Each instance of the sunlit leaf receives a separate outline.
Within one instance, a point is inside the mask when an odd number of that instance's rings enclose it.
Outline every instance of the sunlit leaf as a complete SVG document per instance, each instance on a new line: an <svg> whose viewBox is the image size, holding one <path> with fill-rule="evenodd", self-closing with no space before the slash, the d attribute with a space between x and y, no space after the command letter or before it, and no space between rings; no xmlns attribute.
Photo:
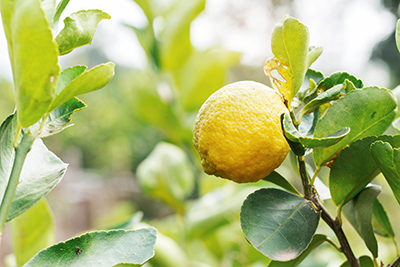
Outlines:
<svg viewBox="0 0 400 267"><path fill-rule="evenodd" d="M317 88L317 84L322 80L324 79L324 75L320 72L312 69L308 69L305 76L303 83L297 94L300 100L304 100L304 99L308 92L310 92Z"/></svg>
<svg viewBox="0 0 400 267"><path fill-rule="evenodd" d="M319 222L320 214L314 210L310 202L299 196L277 189L270 188L266 189L260 189L249 195L243 204L240 215L240 219L243 232L250 243L259 251L267 257L273 260L280 261L288 261L296 258L305 250L311 241Z"/></svg>
<svg viewBox="0 0 400 267"><path fill-rule="evenodd" d="M57 6L57 7L54 14L53 21L52 19L53 24L52 28L55 29L56 29L61 15L64 10L68 4L70 0L61 0Z"/></svg>
<svg viewBox="0 0 400 267"><path fill-rule="evenodd" d="M41 250L51 245L56 241L55 234L55 225L52 212L46 200L43 198L24 213L10 222L12 235L13 252L16 258L17 266L22 266Z"/></svg>
<svg viewBox="0 0 400 267"><path fill-rule="evenodd" d="M46 112L49 107L54 96L54 90L59 73L58 58L58 50L56 45L53 41L53 37L46 18L38 0L21 0L11 1L1 0L1 11L5 33L8 41L8 45L14 80L18 117L19 125L24 128L32 125L38 121Z"/></svg>
<svg viewBox="0 0 400 267"><path fill-rule="evenodd" d="M362 191L350 202L343 206L343 211L346 217L357 231L364 241L368 249L370 250L374 257L378 257L378 244L373 230L372 223L373 205L377 197L381 191L381 188L377 186L369 186Z"/></svg>
<svg viewBox="0 0 400 267"><path fill-rule="evenodd" d="M266 61L264 68L266 75L271 78L273 84L281 93L288 102L289 108L293 98L302 85L305 74L308 68L308 59L309 39L308 28L301 23L296 19L287 15L285 18L276 25L272 34L271 43L272 52L275 57Z"/></svg>
<svg viewBox="0 0 400 267"><path fill-rule="evenodd" d="M286 262L277 261L273 261L267 266L270 267L295 267L299 265L311 252L317 248L327 240L327 236L325 235L319 234L315 234L311 242L305 250L296 258L290 261Z"/></svg>
<svg viewBox="0 0 400 267"><path fill-rule="evenodd" d="M373 158L376 162L380 169L384 175L388 183L391 188L394 195L400 205L400 148L393 148L391 144L387 142L379 141L375 141L371 146L371 151Z"/></svg>
<svg viewBox="0 0 400 267"><path fill-rule="evenodd" d="M376 267L376 266L373 261L369 256L362 256L358 259L358 263L359 261L361 267ZM340 267L351 267L349 263L346 260Z"/></svg>
<svg viewBox="0 0 400 267"><path fill-rule="evenodd" d="M91 92L102 88L108 83L109 83L114 76L114 72L115 64L110 62L109 63L101 64L89 70L82 73L66 85L62 90L56 97L52 103L49 111L53 110L69 100L79 95ZM81 71L80 67L77 71Z"/></svg>
<svg viewBox="0 0 400 267"><path fill-rule="evenodd" d="M44 11L45 15L46 18L50 26L53 24L53 20L56 8L56 0L41 0L40 2L42 10Z"/></svg>
<svg viewBox="0 0 400 267"><path fill-rule="evenodd" d="M314 138L324 137L334 132L346 127L352 128L350 133L335 145L324 148L317 148L313 150L314 161L317 166L321 166L350 144L357 140L367 136L382 134L391 123L396 115L397 104L390 90L374 87L368 87L363 89L353 91L341 98L327 110L326 114L318 121L314 134Z"/></svg>
<svg viewBox="0 0 400 267"><path fill-rule="evenodd" d="M170 70L176 70L183 66L191 54L193 47L190 40L190 26L193 21L205 7L205 0L194 0L188 1L184 0L180 0L178 4L174 5L174 8L169 12L165 18L165 27L160 36L162 41L161 52L161 63L163 69Z"/></svg>
<svg viewBox="0 0 400 267"><path fill-rule="evenodd" d="M393 147L400 147L400 136L396 135L397 136L382 135L384 136L372 136L364 138L353 143L342 151L332 164L329 181L329 186L331 193L333 202L338 206L347 202L357 195L367 184L371 182L380 171L370 152L370 148L371 144L378 140L385 142L389 142Z"/></svg>
<svg viewBox="0 0 400 267"><path fill-rule="evenodd" d="M82 235L54 245L40 252L27 263L24 267L37 266L64 266L72 267L89 266L95 264L100 267L113 266L120 263L144 264L149 259L154 256L154 248L156 240L156 234L157 230L154 228L147 228L136 230L122 230L102 231L90 232Z"/></svg>
<svg viewBox="0 0 400 267"><path fill-rule="evenodd" d="M310 47L309 50L307 57L307 69L309 69L312 63L315 62L322 53L323 52L323 48L321 47Z"/></svg>
<svg viewBox="0 0 400 267"><path fill-rule="evenodd" d="M355 87L359 89L363 87L364 86L362 81L354 76L346 72L336 72L327 77L318 84L318 88L324 90L324 91L337 85L345 83L346 80L350 81Z"/></svg>
<svg viewBox="0 0 400 267"><path fill-rule="evenodd" d="M94 37L96 30L97 26L102 19L110 19L111 17L106 13L99 10L83 10L75 13L64 19L64 27L55 39L56 44L57 43L60 55L64 55L70 53L74 49L91 43Z"/></svg>
<svg viewBox="0 0 400 267"><path fill-rule="evenodd" d="M397 22L396 31L395 40L396 38L396 44L399 51L400 53L400 18Z"/></svg>

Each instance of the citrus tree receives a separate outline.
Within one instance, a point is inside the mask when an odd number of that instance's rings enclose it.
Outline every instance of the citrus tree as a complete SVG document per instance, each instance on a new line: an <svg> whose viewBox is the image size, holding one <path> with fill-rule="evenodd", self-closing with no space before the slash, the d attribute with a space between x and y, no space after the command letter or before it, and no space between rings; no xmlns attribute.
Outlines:
<svg viewBox="0 0 400 267"><path fill-rule="evenodd" d="M8 49L13 75L16 104L15 112L6 118L0 128L0 239L7 221L12 229L13 250L17 266L114 266L121 263L130 264L142 264L154 255L155 229L96 231L86 233L61 243L55 244L54 221L51 211L44 197L60 182L68 166L47 149L42 139L59 132L70 126L71 114L82 109L87 106L76 96L97 90L105 86L114 76L114 64L110 62L96 66L89 70L84 66L80 65L62 69L58 63L59 57L68 54L74 49L91 43L98 24L101 20L111 18L108 14L98 10L79 11L68 16L64 21L64 27L59 32L57 28L59 19L69 0L63 0L56 6L56 0L0 0L0 7L4 30L8 43Z"/></svg>
<svg viewBox="0 0 400 267"><path fill-rule="evenodd" d="M399 159L400 135L390 135L385 131L392 125L397 129L400 121L396 120L397 102L391 90L374 86L365 86L361 80L346 72L337 72L327 76L309 67L322 54L322 47L310 47L308 28L294 18L287 15L276 25L272 34L271 46L274 56L265 62L264 71L270 79L275 91L261 84L250 81L237 82L226 86L216 92L204 103L197 116L194 131L194 144L200 155L205 172L241 183L255 182L261 179L276 184L279 188L260 188L247 196L241 208L240 217L241 228L247 240L260 252L271 260L269 266L297 266L312 251L327 242L348 259L341 266L400 266L399 250L392 251L392 263L379 262L377 234L395 241L394 232L387 213L378 198L382 188L374 183L374 178L382 172L396 200L400 203L400 164ZM302 185L302 191L291 184L288 179L274 170L286 157L289 147L295 168ZM355 255L343 228L345 218L353 226L370 252L370 256ZM336 239L332 240L324 233L315 233L321 220L335 233ZM329 181L327 187L318 176L323 168L329 171ZM336 214L332 215L325 206L331 200L337 208Z"/></svg>

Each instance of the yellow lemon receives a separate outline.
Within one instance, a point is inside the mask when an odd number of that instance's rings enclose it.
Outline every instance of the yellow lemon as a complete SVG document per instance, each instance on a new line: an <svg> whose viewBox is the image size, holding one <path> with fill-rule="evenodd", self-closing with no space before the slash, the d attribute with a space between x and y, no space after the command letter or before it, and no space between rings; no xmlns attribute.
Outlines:
<svg viewBox="0 0 400 267"><path fill-rule="evenodd" d="M267 176L283 162L290 149L283 134L280 121L280 115L287 111L282 98L276 91L260 83L249 81L241 81L224 86L209 97L198 112L195 123L193 143L200 155L203 168L206 173L232 180L239 183L255 182Z"/></svg>

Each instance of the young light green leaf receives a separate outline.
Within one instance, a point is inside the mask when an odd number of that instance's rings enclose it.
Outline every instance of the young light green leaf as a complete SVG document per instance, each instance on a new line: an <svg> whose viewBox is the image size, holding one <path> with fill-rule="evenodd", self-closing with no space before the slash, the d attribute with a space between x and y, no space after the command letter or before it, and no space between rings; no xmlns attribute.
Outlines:
<svg viewBox="0 0 400 267"><path fill-rule="evenodd" d="M400 18L397 22L396 29L396 36L395 34L396 45L400 53Z"/></svg>
<svg viewBox="0 0 400 267"><path fill-rule="evenodd" d="M77 66L76 66L64 69L60 74L59 78L57 82L56 89L56 95L57 95L70 83L80 75L84 73L88 67L79 65Z"/></svg>
<svg viewBox="0 0 400 267"><path fill-rule="evenodd" d="M312 69L308 69L305 75L305 77L302 85L297 94L300 100L303 101L307 94L307 93L312 91L317 88L317 84L322 80L324 79L324 75L320 72Z"/></svg>
<svg viewBox="0 0 400 267"><path fill-rule="evenodd" d="M387 135L383 135L381 136L372 136L364 138L353 143L342 151L332 164L329 181L329 186L331 193L333 202L338 206L345 204L354 197L368 184L373 180L375 176L379 174L379 169L370 152L370 148L371 144L378 140L392 144L395 147L400 147L400 135L391 136Z"/></svg>
<svg viewBox="0 0 400 267"><path fill-rule="evenodd" d="M100 89L110 82L114 76L114 72L115 64L110 62L108 63L102 64L82 73L65 86L65 88L57 95L52 104L49 110L51 111L58 107L69 100L79 95L91 92ZM79 72L81 68L77 69L73 69Z"/></svg>
<svg viewBox="0 0 400 267"><path fill-rule="evenodd" d="M41 0L40 2L42 10L44 11L45 15L46 18L50 26L50 28L53 23L53 19L55 12L56 8L55 10L56 4L56 0Z"/></svg>
<svg viewBox="0 0 400 267"><path fill-rule="evenodd" d="M346 72L336 72L327 77L318 84L318 89L326 90L336 85L345 83L346 80L352 82L355 87L359 89L364 87L362 86L364 86L362 81L354 76Z"/></svg>
<svg viewBox="0 0 400 267"><path fill-rule="evenodd" d="M306 104L303 108L299 116L299 121L304 116L302 115L312 112L320 106L324 104L328 103L334 100L339 99L341 91L343 90L344 86L341 84L339 84L323 92L313 99Z"/></svg>
<svg viewBox="0 0 400 267"><path fill-rule="evenodd" d="M23 214L19 216L10 222L11 227L13 250L17 262L17 266L22 266L41 250L51 245L56 241L55 234L55 225L53 215L49 205L44 197Z"/></svg>
<svg viewBox="0 0 400 267"><path fill-rule="evenodd" d="M161 64L163 69L170 70L177 70L186 62L192 51L193 47L190 40L190 26L193 21L205 7L205 0L192 0L190 1L180 0L178 4L174 5L174 8L169 12L165 18L165 27L161 34L160 33L162 47L160 47L161 55Z"/></svg>
<svg viewBox="0 0 400 267"><path fill-rule="evenodd" d="M308 68L308 60L309 38L308 28L301 23L296 19L287 15L285 18L276 25L272 34L271 44L272 52L276 57L266 61L264 68L266 75L271 78L273 84L281 93L288 102L290 106L292 100L302 85L304 77Z"/></svg>
<svg viewBox="0 0 400 267"><path fill-rule="evenodd" d="M54 16L52 20L53 23L52 28L55 29L56 29L61 15L64 10L68 4L70 0L61 0L57 6L56 10L55 11Z"/></svg>
<svg viewBox="0 0 400 267"><path fill-rule="evenodd" d="M66 266L70 267L87 266L95 265L101 267L112 266L121 263L143 264L148 260L154 256L154 248L156 240L156 236L157 230L153 227L149 228L136 230L122 230L102 231L90 232L82 235L54 245L40 252L27 263L24 267L43 266Z"/></svg>
<svg viewBox="0 0 400 267"><path fill-rule="evenodd" d="M305 250L296 258L290 261L285 262L277 261L271 261L271 263L267 266L270 267L295 267L299 265L311 252L317 248L322 244L328 239L326 235L319 234L315 234L311 242Z"/></svg>
<svg viewBox="0 0 400 267"><path fill-rule="evenodd" d="M66 171L67 165L61 161L58 157L48 150L41 139L36 139L31 150L28 154L24 163L21 174L20 179L7 219L7 221L11 220L24 212L50 192L61 180Z"/></svg>
<svg viewBox="0 0 400 267"><path fill-rule="evenodd" d="M134 0L137 5L141 8L147 19L149 23L150 25L155 15L153 9L152 5L150 0Z"/></svg>
<svg viewBox="0 0 400 267"><path fill-rule="evenodd" d="M384 175L388 183L391 188L394 195L400 205L400 148L393 148L390 143L381 141L375 141L371 146L371 151L373 158L377 164Z"/></svg>
<svg viewBox="0 0 400 267"><path fill-rule="evenodd" d="M99 10L83 10L72 14L71 16L67 17L64 21L65 26L64 27L55 39L56 44L57 43L60 55L64 55L69 53L76 48L86 45L91 44L95 34L97 26L102 19L110 19L111 17L106 13Z"/></svg>
<svg viewBox="0 0 400 267"><path fill-rule="evenodd" d="M295 194L300 195L300 194L296 188L288 181L281 175L275 171L274 171L266 177L261 180L263 180L277 185Z"/></svg>
<svg viewBox="0 0 400 267"><path fill-rule="evenodd" d="M342 209L346 217L353 226L364 241L367 247L375 258L378 257L378 244L373 231L372 223L373 205L377 197L381 191L381 188L377 186L369 186L362 191L350 202L344 205Z"/></svg>
<svg viewBox="0 0 400 267"><path fill-rule="evenodd" d="M323 48L321 47L310 47L309 50L307 57L307 67L305 68L309 69L312 63L316 61L322 53L323 52Z"/></svg>
<svg viewBox="0 0 400 267"><path fill-rule="evenodd" d="M332 146L324 148L317 148L313 150L314 161L317 166L321 166L326 162L334 158L336 154L355 141L367 136L382 134L392 122L396 115L397 103L391 91L386 89L375 87L368 87L361 90L355 90L341 98L327 110L326 114L318 121L314 134L314 138L324 137L345 127L351 128L351 132L344 138L336 144Z"/></svg>
<svg viewBox="0 0 400 267"><path fill-rule="evenodd" d="M240 215L240 219L243 232L250 243L265 256L273 260L280 261L288 261L296 258L305 250L311 241L319 222L320 214L314 210L310 202L299 196L277 189L269 188L267 189L260 189L249 195L243 204Z"/></svg>
<svg viewBox="0 0 400 267"><path fill-rule="evenodd" d="M377 198L373 204L373 215L372 219L373 219L372 223L374 228L374 232L382 236L394 238L395 234L392 227L386 212L382 205L379 201Z"/></svg>
<svg viewBox="0 0 400 267"><path fill-rule="evenodd" d="M80 100L76 98L72 98L51 112L49 116L47 117L45 122L42 127L42 130L38 138L43 138L58 133L72 125L73 124L67 124L71 121L71 117L74 112L81 110L86 107L86 104Z"/></svg>
<svg viewBox="0 0 400 267"><path fill-rule="evenodd" d="M59 73L58 58L58 51L57 47L53 41L53 37L48 25L48 22L38 0L25 0L7 1L3 0L1 3L1 10L4 28L8 42L9 52L13 72L19 125L24 128L31 126L39 120L46 112L49 107L54 96L54 90Z"/></svg>

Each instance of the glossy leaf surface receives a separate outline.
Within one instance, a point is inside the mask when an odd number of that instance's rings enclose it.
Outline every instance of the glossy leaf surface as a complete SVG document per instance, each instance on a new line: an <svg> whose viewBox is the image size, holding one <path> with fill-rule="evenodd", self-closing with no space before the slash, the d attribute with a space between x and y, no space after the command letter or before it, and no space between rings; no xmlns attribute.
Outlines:
<svg viewBox="0 0 400 267"><path fill-rule="evenodd" d="M300 194L296 188L288 181L281 175L278 172L274 171L266 177L261 180L263 180L277 185L295 194L300 195Z"/></svg>
<svg viewBox="0 0 400 267"><path fill-rule="evenodd" d="M354 90L336 102L317 123L314 133L314 138L323 137L341 129L345 127L351 128L350 133L344 138L336 144L332 146L324 148L317 148L313 150L314 161L317 166L321 166L350 144L357 140L367 136L376 135L383 133L395 118L397 105L394 97L390 90L373 87L369 87L361 90Z"/></svg>
<svg viewBox="0 0 400 267"><path fill-rule="evenodd" d="M64 20L64 27L54 40L57 44L60 55L64 55L70 53L74 49L91 43L95 34L98 23L103 19L110 19L111 17L106 13L99 10L83 10L72 14Z"/></svg>
<svg viewBox="0 0 400 267"><path fill-rule="evenodd" d="M288 261L297 257L305 250L312 239L318 225L320 215L313 208L310 202L299 196L278 189L270 188L268 189L260 189L249 195L243 204L240 215L240 219L243 232L248 240L256 249L269 258L278 261Z"/></svg>
<svg viewBox="0 0 400 267"><path fill-rule="evenodd" d="M331 193L333 202L338 206L347 202L357 195L367 184L371 182L380 171L370 152L370 148L371 144L378 140L391 143L395 147L400 147L400 136L395 136L383 135L381 136L372 136L364 138L353 143L342 151L340 155L336 158L331 167L329 182L329 186Z"/></svg>
<svg viewBox="0 0 400 267"><path fill-rule="evenodd" d="M120 263L124 263L143 264L149 259L154 256L154 248L156 240L157 229L153 228L147 228L138 230L122 230L104 231L90 232L63 242L54 245L40 252L25 265L25 267L36 266L66 266L70 267L77 266L95 266L104 267L113 266Z"/></svg>

